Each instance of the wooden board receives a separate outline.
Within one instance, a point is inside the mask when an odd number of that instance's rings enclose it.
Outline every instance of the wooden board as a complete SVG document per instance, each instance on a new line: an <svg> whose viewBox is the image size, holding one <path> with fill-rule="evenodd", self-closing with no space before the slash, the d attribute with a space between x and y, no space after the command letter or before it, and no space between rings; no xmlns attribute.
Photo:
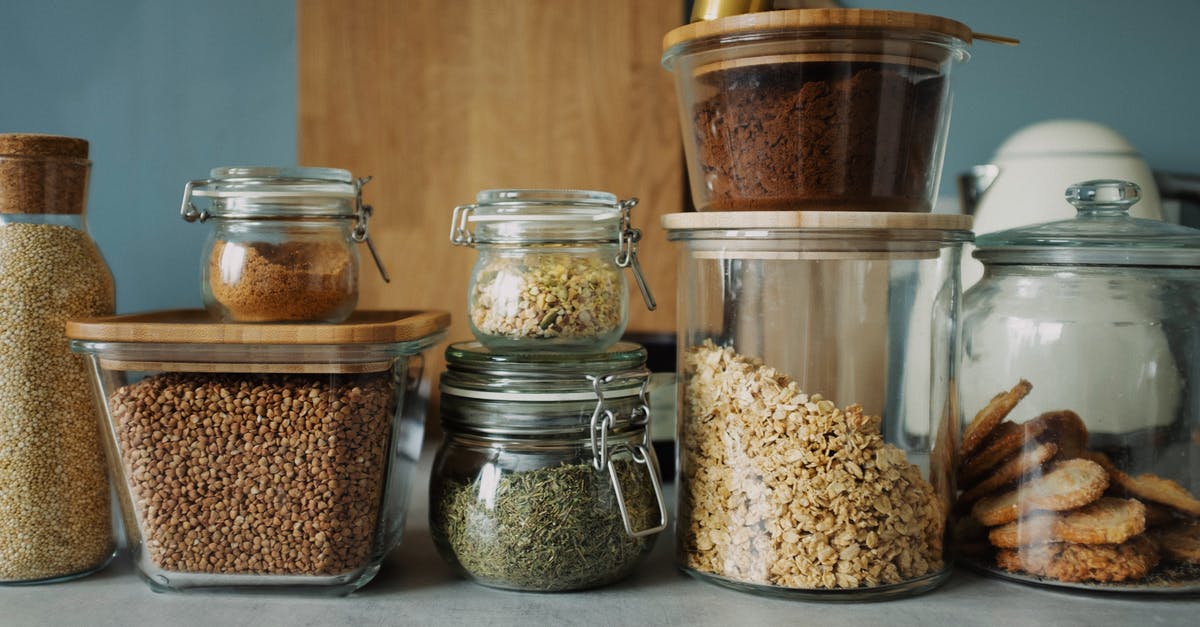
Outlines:
<svg viewBox="0 0 1200 627"><path fill-rule="evenodd" d="M662 35L684 22L683 2L673 0L564 2L560 0L299 0L298 9L299 99L299 156L302 165L338 167L377 177L363 191L376 211L369 228L394 280L385 285L363 257L360 308L447 309L454 318L449 340L470 339L466 318L467 287L476 252L448 242L452 207L473 201L477 191L490 188L535 187L596 189L642 199L632 217L645 234L639 258L660 306L656 312L647 312L631 280L630 330L673 331L675 326L675 254L660 225L660 216L682 210L685 191L679 123L671 74L659 65ZM435 375L443 369L439 350L426 370Z"/></svg>

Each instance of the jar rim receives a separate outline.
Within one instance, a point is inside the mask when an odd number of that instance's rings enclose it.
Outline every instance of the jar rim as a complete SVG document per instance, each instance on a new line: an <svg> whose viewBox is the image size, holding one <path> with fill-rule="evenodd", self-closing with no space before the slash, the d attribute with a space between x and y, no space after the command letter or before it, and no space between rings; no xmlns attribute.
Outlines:
<svg viewBox="0 0 1200 627"><path fill-rule="evenodd" d="M321 167L238 166L214 167L210 172L210 178L190 182L185 190L185 206L193 197L207 199L210 204L202 218L329 218L353 218L357 216L356 205L361 186L348 170Z"/></svg>

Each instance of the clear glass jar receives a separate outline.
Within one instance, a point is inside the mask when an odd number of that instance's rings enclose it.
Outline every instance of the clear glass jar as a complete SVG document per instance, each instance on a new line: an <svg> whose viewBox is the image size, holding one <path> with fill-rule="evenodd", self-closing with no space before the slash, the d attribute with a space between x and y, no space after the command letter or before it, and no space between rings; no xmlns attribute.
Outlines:
<svg viewBox="0 0 1200 627"><path fill-rule="evenodd" d="M475 247L480 251L472 272L468 295L469 322L474 336L484 345L496 351L562 351L588 353L601 352L621 338L628 320L628 292L622 269L630 266L649 310L656 307L637 263L637 245L642 233L630 226L630 213L637 199L619 201L615 195L603 192L568 190L487 190L479 193L475 204L455 207L450 237L453 244Z"/></svg>
<svg viewBox="0 0 1200 627"><path fill-rule="evenodd" d="M114 286L112 274L86 229L85 210L89 170L88 141L76 138L4 133L0 137L0 405L0 584L59 581L84 576L105 567L116 551L108 475L84 360L70 353L63 328L68 319L113 314Z"/></svg>
<svg viewBox="0 0 1200 627"><path fill-rule="evenodd" d="M605 353L585 356L560 354L503 356L472 342L456 344L447 349L447 370L441 381L441 408L444 439L434 462L430 491L430 529L440 554L462 575L487 586L526 591L565 591L601 586L625 578L651 549L656 535L667 527L667 514L657 462L647 434L646 352L639 346L622 341Z"/></svg>
<svg viewBox="0 0 1200 627"><path fill-rule="evenodd" d="M702 580L761 594L822 600L859 600L906 595L933 589L951 573L942 538L949 523L952 489L954 437L958 431L957 375L961 245L969 239L969 216L850 212L705 213L665 215L668 238L680 244L678 453L677 558L680 568Z"/></svg>
<svg viewBox="0 0 1200 627"><path fill-rule="evenodd" d="M1197 546L1200 541L1200 357L1200 330L1195 319L1200 303L1200 231L1127 215L1141 195L1138 186L1124 181L1101 180L1080 183L1067 189L1067 199L1079 209L1075 218L979 236L975 255L984 265L984 277L964 295L962 391L964 412L973 418L962 437L958 508L969 513L958 531L960 551L968 563L1000 576L1038 584L1113 591L1184 593L1200 592Z"/></svg>
<svg viewBox="0 0 1200 627"><path fill-rule="evenodd" d="M337 325L213 323L202 310L161 312L71 321L66 326L72 349L86 356L98 405L103 408L108 461L121 501L127 545L134 569L154 591L235 591L346 595L375 577L385 556L400 542L424 430L425 404L420 392L423 352L443 339L450 316L444 312L357 311L348 321Z"/></svg>
<svg viewBox="0 0 1200 627"><path fill-rule="evenodd" d="M180 212L187 221L213 221L214 227L205 245L201 279L205 307L218 319L229 322L342 322L355 309L358 296L359 256L355 243L366 241L386 282L388 278L367 234L367 223L372 207L362 204L361 187L370 179L355 179L345 170L322 168L226 167L213 169L209 179L188 182ZM201 209L192 200L206 198L209 204Z"/></svg>

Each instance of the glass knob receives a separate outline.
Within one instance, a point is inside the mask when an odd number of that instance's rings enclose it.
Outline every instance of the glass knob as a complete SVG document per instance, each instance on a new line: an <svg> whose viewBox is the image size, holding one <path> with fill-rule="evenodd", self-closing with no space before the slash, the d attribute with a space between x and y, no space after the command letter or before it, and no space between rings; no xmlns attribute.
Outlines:
<svg viewBox="0 0 1200 627"><path fill-rule="evenodd" d="M1086 181L1072 185L1066 190L1065 199L1075 206L1080 215L1123 215L1128 213L1129 209L1141 199L1141 189L1139 185L1129 181L1109 179Z"/></svg>

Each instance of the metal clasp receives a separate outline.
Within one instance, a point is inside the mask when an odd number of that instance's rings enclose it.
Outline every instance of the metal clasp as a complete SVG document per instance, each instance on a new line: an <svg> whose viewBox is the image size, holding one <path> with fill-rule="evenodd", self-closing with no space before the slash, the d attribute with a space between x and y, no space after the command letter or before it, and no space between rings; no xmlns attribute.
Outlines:
<svg viewBox="0 0 1200 627"><path fill-rule="evenodd" d="M450 233L450 240L452 244L462 246L471 246L476 242L473 234L468 227L469 219L472 214L478 205L474 204L459 205L454 208L452 216L452 221Z"/></svg>
<svg viewBox="0 0 1200 627"><path fill-rule="evenodd" d="M590 422L590 441L593 453L593 467L599 472L607 469L626 532L632 537L642 537L661 532L668 526L668 516L659 469L649 448L649 429L644 430L643 442L633 445L622 443L609 447L608 436L616 420L615 412L605 407L604 389L611 384L640 380L639 406L633 410L631 418L634 425L648 426L650 415L648 396L649 373L643 369L609 374L601 377L588 376L598 401ZM660 515L659 524L645 529L634 530L614 460L616 454L628 451L634 462L645 466L654 490Z"/></svg>
<svg viewBox="0 0 1200 627"><path fill-rule="evenodd" d="M619 251L615 262L621 268L630 267L647 308L652 311L656 309L657 304L651 292L640 267L637 257L637 250L642 234L640 230L632 227L631 222L631 209L640 202L636 197L618 202L618 208L621 212L619 231Z"/></svg>
<svg viewBox="0 0 1200 627"><path fill-rule="evenodd" d="M356 223L351 234L355 242L365 243L385 283L390 283L390 277L385 268L382 260L368 234L368 221L373 213L373 208L363 202L362 188L373 179L372 175L355 179L355 209Z"/></svg>
<svg viewBox="0 0 1200 627"><path fill-rule="evenodd" d="M202 210L198 209L192 201L193 191L194 187L206 185L212 182L210 178L203 180L193 180L186 183L182 200L180 212L183 219L188 222L193 222L198 221L203 222L207 220L210 215L206 209Z"/></svg>

